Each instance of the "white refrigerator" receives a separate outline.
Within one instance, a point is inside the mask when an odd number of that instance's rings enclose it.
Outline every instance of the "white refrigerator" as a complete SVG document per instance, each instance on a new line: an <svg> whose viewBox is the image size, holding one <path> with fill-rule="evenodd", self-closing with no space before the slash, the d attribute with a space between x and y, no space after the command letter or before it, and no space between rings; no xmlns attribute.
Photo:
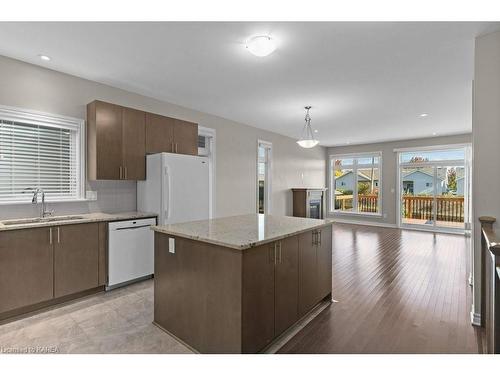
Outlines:
<svg viewBox="0 0 500 375"><path fill-rule="evenodd" d="M208 159L204 157L167 153L147 155L146 164L146 180L137 182L137 207L139 211L158 214L158 224L161 225L207 219L209 218L209 199L210 195L209 182L209 170Z"/></svg>

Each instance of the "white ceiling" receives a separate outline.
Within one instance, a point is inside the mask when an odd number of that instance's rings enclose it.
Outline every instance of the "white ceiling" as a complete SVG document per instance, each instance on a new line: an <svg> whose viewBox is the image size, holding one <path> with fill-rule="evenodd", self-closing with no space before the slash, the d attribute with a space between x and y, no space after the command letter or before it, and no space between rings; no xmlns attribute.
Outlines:
<svg viewBox="0 0 500 375"><path fill-rule="evenodd" d="M302 130L305 105L311 105L312 124L322 145L338 145L413 138L470 132L474 36L498 29L499 23L360 23L215 23L0 23L0 54L188 107L293 137L298 138ZM262 59L249 54L243 43L248 36L269 33L278 43L277 51ZM39 53L51 56L53 61L43 62L38 57ZM420 113L428 113L429 117L421 118Z"/></svg>

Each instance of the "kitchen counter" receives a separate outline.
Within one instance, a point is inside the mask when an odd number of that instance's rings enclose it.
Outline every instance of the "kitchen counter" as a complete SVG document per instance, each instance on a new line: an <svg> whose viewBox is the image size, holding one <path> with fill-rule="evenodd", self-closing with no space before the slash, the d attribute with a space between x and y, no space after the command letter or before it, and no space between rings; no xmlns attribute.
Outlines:
<svg viewBox="0 0 500 375"><path fill-rule="evenodd" d="M104 213L100 212L84 214L75 214L59 216L46 217L43 221L35 222L28 222L16 224L5 225L4 222L7 222L17 220L24 220L24 218L20 219L7 219L0 221L0 231L4 231L22 229L42 227L74 224L78 224L96 222L106 222L138 219L143 218L156 217L157 214L132 211L134 212L108 213ZM64 220L69 217L73 218L70 220ZM37 219L35 218L27 218L27 220L32 219Z"/></svg>
<svg viewBox="0 0 500 375"><path fill-rule="evenodd" d="M333 220L323 220L260 214L248 214L244 215L227 217L183 223L157 226L153 226L152 229L158 232L180 237L204 242L240 250L247 249L282 239L326 226L331 225Z"/></svg>
<svg viewBox="0 0 500 375"><path fill-rule="evenodd" d="M201 353L254 353L262 351L319 305L331 304L332 276L332 221L323 220L255 214L151 227L155 230L154 323L161 328Z"/></svg>

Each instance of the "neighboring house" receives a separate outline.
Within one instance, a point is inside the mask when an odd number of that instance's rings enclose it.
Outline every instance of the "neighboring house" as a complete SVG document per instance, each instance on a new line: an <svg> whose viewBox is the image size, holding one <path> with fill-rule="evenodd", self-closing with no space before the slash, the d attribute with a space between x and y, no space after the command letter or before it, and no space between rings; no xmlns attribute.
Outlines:
<svg viewBox="0 0 500 375"><path fill-rule="evenodd" d="M354 176L352 171L349 171L340 176L335 179L336 183L335 188L342 191L347 190L354 191ZM371 180L370 175L372 173L371 169L364 169L362 170L358 170L358 182L365 182L370 183ZM374 187L377 188L379 187L379 182L378 169L374 169L373 172Z"/></svg>
<svg viewBox="0 0 500 375"><path fill-rule="evenodd" d="M433 178L432 171L428 172L425 170L415 170L408 172L404 173L402 178L403 182L403 189L404 193L408 194L419 195L429 194L430 195L434 193ZM437 178L438 182L438 186L437 193L442 194L447 192L447 186L446 181L444 177L438 176Z"/></svg>

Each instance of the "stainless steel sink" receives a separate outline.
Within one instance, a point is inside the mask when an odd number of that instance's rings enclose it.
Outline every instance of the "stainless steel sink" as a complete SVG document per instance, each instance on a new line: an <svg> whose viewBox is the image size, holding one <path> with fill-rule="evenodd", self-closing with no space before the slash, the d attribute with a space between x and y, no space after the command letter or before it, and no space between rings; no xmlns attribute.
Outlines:
<svg viewBox="0 0 500 375"><path fill-rule="evenodd" d="M7 226L12 225L33 224L37 223L56 222L61 222L75 220L79 220L85 218L82 216L55 216L57 217L34 218L28 218L9 220L1 221L2 224Z"/></svg>

